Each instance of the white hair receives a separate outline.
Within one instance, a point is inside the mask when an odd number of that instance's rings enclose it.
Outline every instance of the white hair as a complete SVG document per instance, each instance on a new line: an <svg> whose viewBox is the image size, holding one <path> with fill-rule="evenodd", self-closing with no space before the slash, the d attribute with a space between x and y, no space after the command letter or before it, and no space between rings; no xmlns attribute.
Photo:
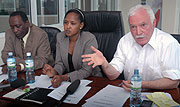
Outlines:
<svg viewBox="0 0 180 107"><path fill-rule="evenodd" d="M150 17L150 19L153 25L153 22L155 18L154 12L153 11L150 6L146 5L139 5L141 4L137 5L131 8L128 13L128 20L129 18L129 17L135 15L137 11L137 10L142 9L146 10L147 14L148 13Z"/></svg>

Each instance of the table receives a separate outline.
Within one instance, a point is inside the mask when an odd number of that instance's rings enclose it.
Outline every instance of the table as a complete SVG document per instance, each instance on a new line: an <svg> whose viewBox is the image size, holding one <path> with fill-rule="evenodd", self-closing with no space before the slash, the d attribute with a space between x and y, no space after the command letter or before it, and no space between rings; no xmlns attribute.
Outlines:
<svg viewBox="0 0 180 107"><path fill-rule="evenodd" d="M77 105L64 103L61 107L81 107L85 102L85 100L93 96L94 95L103 88L107 86L105 85L112 84L110 85L114 85L116 86L122 82L122 80L113 80L113 81L106 78L100 77L89 77L86 79L94 81L87 86L93 87L90 90L82 99ZM0 107L9 107L14 106L23 107L21 106L26 107L40 107L41 105L35 103L29 102L18 102L14 100L6 99L2 98L2 94L3 95L12 89L9 89L11 88L4 90L1 92L0 93ZM170 93L172 97L176 102L180 104L180 89L178 88L174 88L176 89L160 90L149 90L146 92L160 92L158 91ZM25 73L18 73L18 78L22 78L25 79ZM41 75L42 73L42 71L40 70L38 70L34 73L37 75ZM130 101L129 98L128 99L125 103L124 106L129 106Z"/></svg>

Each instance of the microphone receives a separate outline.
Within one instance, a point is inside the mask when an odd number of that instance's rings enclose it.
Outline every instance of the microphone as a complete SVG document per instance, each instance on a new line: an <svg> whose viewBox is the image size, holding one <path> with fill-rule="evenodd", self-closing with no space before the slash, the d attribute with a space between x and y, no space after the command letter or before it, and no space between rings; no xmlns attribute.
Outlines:
<svg viewBox="0 0 180 107"><path fill-rule="evenodd" d="M69 94L73 94L76 90L78 87L80 83L80 80L78 79L76 80L67 87L66 92L66 93L57 104L55 107L59 107L63 102L65 99Z"/></svg>
<svg viewBox="0 0 180 107"><path fill-rule="evenodd" d="M0 84L0 89L7 88L7 87L16 88L23 86L25 86L25 80L23 79L17 79L15 80L9 84L1 85Z"/></svg>

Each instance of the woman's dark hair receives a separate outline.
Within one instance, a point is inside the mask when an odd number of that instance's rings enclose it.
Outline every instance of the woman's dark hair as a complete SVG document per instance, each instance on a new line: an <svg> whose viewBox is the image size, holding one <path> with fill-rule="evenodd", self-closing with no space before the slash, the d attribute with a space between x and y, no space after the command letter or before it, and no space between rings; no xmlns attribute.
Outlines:
<svg viewBox="0 0 180 107"><path fill-rule="evenodd" d="M16 11L12 13L11 12L10 17L14 16L18 16L19 15L23 21L24 22L26 22L28 19L27 15L23 12L21 11Z"/></svg>
<svg viewBox="0 0 180 107"><path fill-rule="evenodd" d="M67 11L64 18L65 19L68 14L71 13L76 13L77 14L80 21L81 24L83 21L84 25L82 29L85 28L85 16L82 10L78 9L71 9Z"/></svg>

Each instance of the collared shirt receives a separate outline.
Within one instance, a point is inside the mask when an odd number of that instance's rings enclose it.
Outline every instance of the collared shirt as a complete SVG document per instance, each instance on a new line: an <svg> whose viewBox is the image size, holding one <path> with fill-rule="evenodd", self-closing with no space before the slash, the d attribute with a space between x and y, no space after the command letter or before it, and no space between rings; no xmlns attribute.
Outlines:
<svg viewBox="0 0 180 107"><path fill-rule="evenodd" d="M24 42L24 48L26 46L27 38L29 37L30 31L30 27L28 30L28 33L22 38ZM21 63L18 64L21 66L21 70L24 70L24 65Z"/></svg>
<svg viewBox="0 0 180 107"><path fill-rule="evenodd" d="M29 37L30 31L30 27L28 30L28 33L22 38L24 42L24 48L26 46L27 38Z"/></svg>
<svg viewBox="0 0 180 107"><path fill-rule="evenodd" d="M139 69L140 76L142 77L142 80L156 80L162 78L169 78L173 80L175 80L180 79L180 46L177 40L175 39L170 35L156 28L155 28L152 36L149 42L145 45L143 47L136 42L130 32L121 38L121 39L118 44L116 52L114 56L114 57L110 63L113 67L120 72L124 71L124 76L126 80L130 80L131 77L134 73L134 69Z"/></svg>

